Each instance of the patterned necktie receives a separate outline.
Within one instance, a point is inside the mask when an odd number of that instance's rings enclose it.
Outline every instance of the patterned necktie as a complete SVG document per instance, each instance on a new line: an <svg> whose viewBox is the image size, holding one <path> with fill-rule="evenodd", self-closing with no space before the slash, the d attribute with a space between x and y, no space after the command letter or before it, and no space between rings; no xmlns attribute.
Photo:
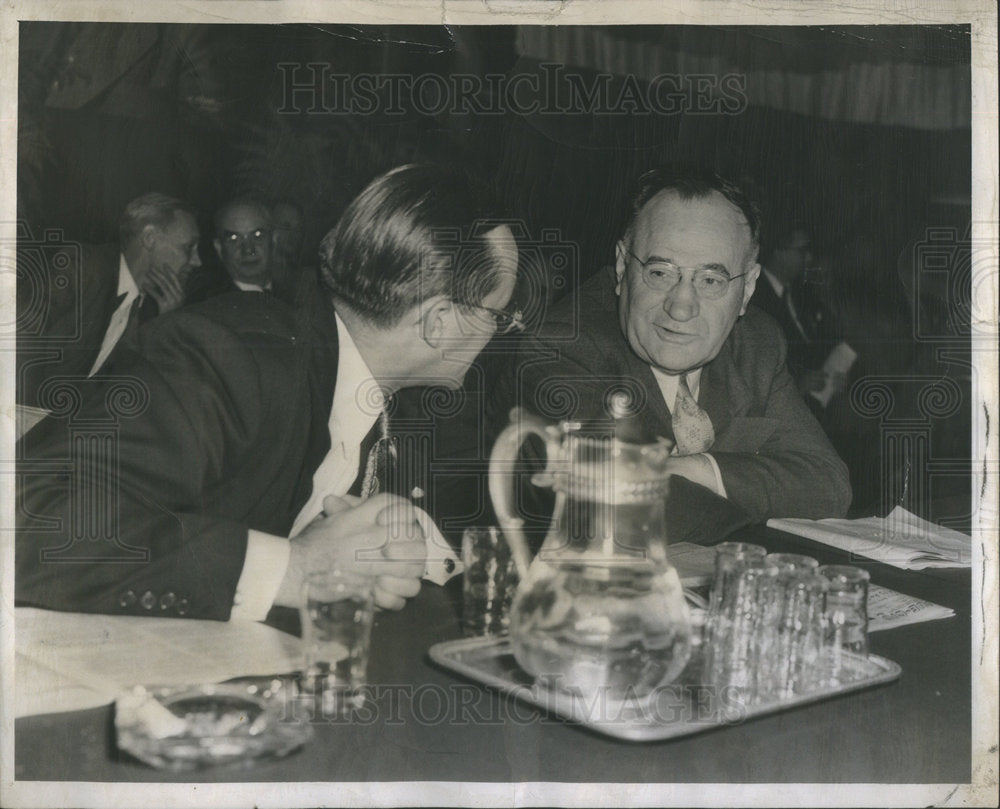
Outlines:
<svg viewBox="0 0 1000 809"><path fill-rule="evenodd" d="M395 457L395 449L392 439L388 434L388 416L384 409L375 424L361 443L360 454L359 473L347 493L366 499L378 493L384 489L391 459Z"/></svg>
<svg viewBox="0 0 1000 809"><path fill-rule="evenodd" d="M715 441L714 429L709 416L696 402L690 390L685 373L679 377L674 407L672 414L672 426L678 455L690 455L707 451Z"/></svg>

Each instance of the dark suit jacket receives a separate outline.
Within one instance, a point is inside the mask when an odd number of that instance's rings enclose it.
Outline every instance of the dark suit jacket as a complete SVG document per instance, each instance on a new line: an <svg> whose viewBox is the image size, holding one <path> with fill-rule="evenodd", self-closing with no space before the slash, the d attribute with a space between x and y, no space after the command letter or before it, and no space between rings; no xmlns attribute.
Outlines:
<svg viewBox="0 0 1000 809"><path fill-rule="evenodd" d="M98 355L111 317L117 307L117 290L120 253L117 245L94 246L66 244L53 251L40 244L19 246L17 303L18 313L16 398L18 403L48 408L49 403L38 400L39 388L47 379L58 376L87 376Z"/></svg>
<svg viewBox="0 0 1000 809"><path fill-rule="evenodd" d="M243 564L248 527L285 536L311 491L312 475L330 447L328 423L337 373L338 341L332 306L318 302L306 318L272 296L228 294L156 319L139 330L138 350L117 353L111 374L89 381L78 412L69 419L49 417L23 438L20 449L16 551L16 598L21 603L74 611L227 619ZM81 461L80 441L68 442L68 434L82 431L103 440L89 462ZM93 561L101 553L112 561Z"/></svg>
<svg viewBox="0 0 1000 809"><path fill-rule="evenodd" d="M773 517L837 518L846 512L851 496L847 470L800 396L785 367L785 342L776 323L764 313L751 308L737 323L718 356L703 368L698 402L711 418L717 438L710 452L718 464L729 499L757 522ZM670 414L650 367L632 352L618 324L617 301L610 276L602 272L583 285L576 296L569 296L550 313L540 337L528 339L518 361L515 400L551 420L609 420L606 404L610 392L628 390L636 404L636 429L640 434L672 437Z"/></svg>
<svg viewBox="0 0 1000 809"><path fill-rule="evenodd" d="M796 313L805 333L798 328L785 303L777 294L762 273L758 281L750 304L764 311L777 321L785 336L788 346L787 362L790 372L796 377L807 371L820 369L836 341L831 331L831 317L824 307L800 286L792 291Z"/></svg>

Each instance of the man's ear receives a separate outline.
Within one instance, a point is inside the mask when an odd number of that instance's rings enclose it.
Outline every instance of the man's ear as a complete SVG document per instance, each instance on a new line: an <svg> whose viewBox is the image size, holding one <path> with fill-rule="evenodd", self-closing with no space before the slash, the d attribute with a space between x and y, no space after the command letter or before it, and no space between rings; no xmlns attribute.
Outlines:
<svg viewBox="0 0 1000 809"><path fill-rule="evenodd" d="M444 296L436 296L421 302L418 306L421 337L431 348L439 348L447 335L447 320L455 305L450 299Z"/></svg>
<svg viewBox="0 0 1000 809"><path fill-rule="evenodd" d="M615 294L620 296L621 292L621 285L627 263L627 251L623 240L619 240L616 245L616 260L615 269L616 279Z"/></svg>
<svg viewBox="0 0 1000 809"><path fill-rule="evenodd" d="M747 271L744 287L743 298L741 308L739 314L741 316L745 314L747 306L755 290L756 285L761 269L760 263L756 263Z"/></svg>
<svg viewBox="0 0 1000 809"><path fill-rule="evenodd" d="M158 239L158 229L151 223L144 226L140 232L139 237L140 243L146 251L152 251L154 248Z"/></svg>

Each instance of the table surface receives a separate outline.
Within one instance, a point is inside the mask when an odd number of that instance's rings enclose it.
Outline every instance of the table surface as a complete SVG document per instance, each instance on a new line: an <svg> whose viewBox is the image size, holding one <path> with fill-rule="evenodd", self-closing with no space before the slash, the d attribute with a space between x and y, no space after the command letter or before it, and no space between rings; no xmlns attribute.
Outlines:
<svg viewBox="0 0 1000 809"><path fill-rule="evenodd" d="M896 682L676 740L640 744L614 740L546 714L433 665L425 652L434 643L459 637L458 610L461 583L454 579L445 589L429 585L402 611L377 615L369 674L375 696L360 722L317 721L313 741L284 760L253 763L252 769L210 769L192 773L168 773L152 769L116 751L111 707L19 719L15 729L15 777L18 781L209 782L365 781L411 781L687 783L968 783L971 777L970 574L968 570L904 571L854 558L816 543L761 527L742 530L738 538L765 545L769 550L806 552L825 563L850 561L870 570L872 582L955 609L955 617L872 633L870 651L900 663L903 673ZM278 623L297 620L290 614L278 617Z"/></svg>

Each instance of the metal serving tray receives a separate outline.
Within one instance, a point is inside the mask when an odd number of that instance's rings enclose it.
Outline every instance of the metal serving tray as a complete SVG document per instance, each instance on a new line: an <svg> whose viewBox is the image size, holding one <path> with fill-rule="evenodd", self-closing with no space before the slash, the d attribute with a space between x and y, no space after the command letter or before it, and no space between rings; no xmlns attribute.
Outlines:
<svg viewBox="0 0 1000 809"><path fill-rule="evenodd" d="M875 655L854 658L854 675L849 682L783 700L744 706L729 689L716 690L702 683L700 657L695 655L677 682L657 689L647 697L616 699L605 694L586 696L569 691L555 689L535 680L517 665L507 638L479 637L436 644L429 649L429 656L437 664L478 682L491 686L539 708L608 736L629 741L660 741L690 735L724 725L736 723L897 680L901 667L893 661Z"/></svg>

